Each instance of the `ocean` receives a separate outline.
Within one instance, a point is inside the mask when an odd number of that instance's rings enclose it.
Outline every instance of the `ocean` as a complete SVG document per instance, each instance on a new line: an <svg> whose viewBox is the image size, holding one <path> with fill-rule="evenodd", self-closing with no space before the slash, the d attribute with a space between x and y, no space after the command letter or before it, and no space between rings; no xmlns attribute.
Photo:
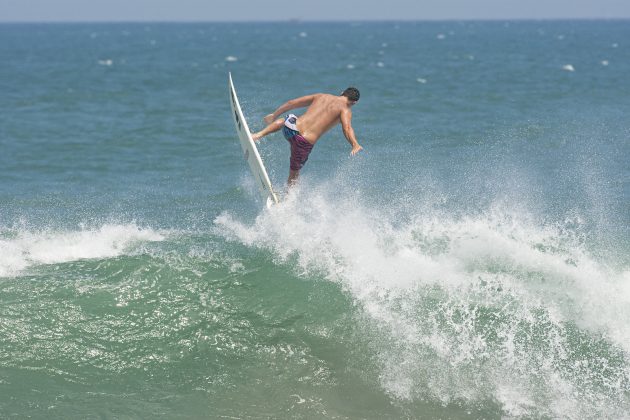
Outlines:
<svg viewBox="0 0 630 420"><path fill-rule="evenodd" d="M569 419L630 418L630 41L629 21L528 21L32 24L0 24L0 418L71 419L267 419L271 418L398 419ZM353 127L364 150L353 158L339 127L318 141L296 185L276 207L265 208L238 144L228 98L228 71L232 76L251 130L263 128L262 117L290 98L317 92L339 93L349 85L359 88L362 98L353 109ZM258 147L275 188L284 190L289 166L289 145L279 132L263 140Z"/></svg>

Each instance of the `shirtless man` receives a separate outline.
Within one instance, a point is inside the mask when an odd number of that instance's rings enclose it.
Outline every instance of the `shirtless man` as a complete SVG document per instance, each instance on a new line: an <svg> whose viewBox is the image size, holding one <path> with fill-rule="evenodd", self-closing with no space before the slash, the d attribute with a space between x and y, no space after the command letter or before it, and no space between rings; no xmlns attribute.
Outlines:
<svg viewBox="0 0 630 420"><path fill-rule="evenodd" d="M341 123L344 135L352 147L351 156L363 149L357 142L351 123L352 114L351 107L358 102L361 93L355 88L349 87L339 96L319 93L305 96L290 100L278 108L275 112L264 117L264 120L269 126L251 136L256 141L269 134L283 129L283 134L291 146L290 170L287 185L292 186L298 178L300 169L304 166L314 145L321 136L336 124ZM299 118L293 114L289 114L284 118L277 118L289 110L309 106L305 113Z"/></svg>

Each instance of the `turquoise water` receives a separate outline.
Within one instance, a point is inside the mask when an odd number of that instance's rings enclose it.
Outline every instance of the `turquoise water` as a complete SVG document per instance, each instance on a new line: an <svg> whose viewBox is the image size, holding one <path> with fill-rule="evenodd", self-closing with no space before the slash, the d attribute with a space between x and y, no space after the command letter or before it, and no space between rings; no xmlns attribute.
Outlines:
<svg viewBox="0 0 630 420"><path fill-rule="evenodd" d="M630 26L627 21L525 22L0 25L0 418L627 418L630 407L630 94ZM260 130L262 117L289 98L318 91L335 93L354 84L363 94L352 121L364 152L353 158L339 128L320 139L303 171L300 185L280 205L265 211L240 151L230 114L227 90L227 73L231 70L250 128ZM279 133L263 141L259 148L274 184L281 189L288 173L288 144Z"/></svg>

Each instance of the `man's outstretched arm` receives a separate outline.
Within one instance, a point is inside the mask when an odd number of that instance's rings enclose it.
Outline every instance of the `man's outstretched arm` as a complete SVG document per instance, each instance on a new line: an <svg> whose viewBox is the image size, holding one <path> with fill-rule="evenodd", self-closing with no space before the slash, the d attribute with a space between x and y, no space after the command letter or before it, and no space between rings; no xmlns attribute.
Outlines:
<svg viewBox="0 0 630 420"><path fill-rule="evenodd" d="M274 111L275 112L264 117L264 119L267 124L271 124L277 117L290 110L303 107L309 106L313 101L316 95L308 95L290 100L286 102Z"/></svg>
<svg viewBox="0 0 630 420"><path fill-rule="evenodd" d="M352 147L351 155L356 155L362 148L356 139L351 123L352 113L350 109L344 109L341 113L340 118L343 132L345 137Z"/></svg>

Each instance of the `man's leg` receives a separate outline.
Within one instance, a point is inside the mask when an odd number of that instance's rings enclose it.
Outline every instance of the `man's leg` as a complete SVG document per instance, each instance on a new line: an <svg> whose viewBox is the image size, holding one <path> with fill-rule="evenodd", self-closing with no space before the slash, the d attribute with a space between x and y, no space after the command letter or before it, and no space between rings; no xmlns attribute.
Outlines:
<svg viewBox="0 0 630 420"><path fill-rule="evenodd" d="M268 125L267 127L260 131L252 135L252 140L257 141L263 137L271 133L279 131L284 125L284 119L280 118Z"/></svg>
<svg viewBox="0 0 630 420"><path fill-rule="evenodd" d="M292 170L290 169L288 178L287 183L289 187L293 186L296 183L299 176L299 170Z"/></svg>

